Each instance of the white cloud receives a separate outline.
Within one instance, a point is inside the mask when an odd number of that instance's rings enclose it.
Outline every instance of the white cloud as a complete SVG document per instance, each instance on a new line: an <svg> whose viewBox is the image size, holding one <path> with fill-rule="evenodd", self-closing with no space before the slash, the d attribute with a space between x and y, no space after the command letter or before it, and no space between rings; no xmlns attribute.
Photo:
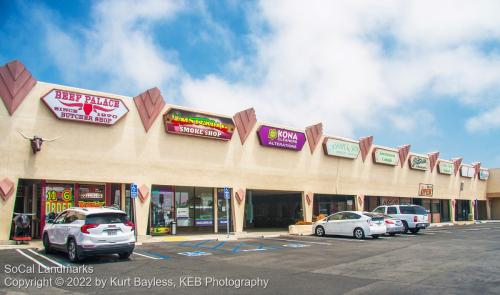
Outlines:
<svg viewBox="0 0 500 295"><path fill-rule="evenodd" d="M160 85L168 85L180 77L182 73L166 50L162 49L155 41L152 29L153 25L170 20L183 8L183 3L179 1L156 1L152 0L142 1L115 1L100 2L92 8L92 26L87 28L70 28L79 32L79 36L75 36L75 32L70 33L67 27L60 27L55 23L44 21L46 31L48 51L57 64L64 76L69 82L96 81L96 77L102 77L102 81L97 85L120 93L141 90ZM47 18L47 11L43 10L39 13L39 18Z"/></svg>
<svg viewBox="0 0 500 295"><path fill-rule="evenodd" d="M466 127L469 132L477 132L486 131L491 129L500 128L500 104L499 106L474 117L469 119L466 124Z"/></svg>
<svg viewBox="0 0 500 295"><path fill-rule="evenodd" d="M288 125L299 128L322 121L327 132L345 136L354 136L356 129L376 127L388 119L405 129L423 127L417 117L407 116L409 103L425 105L429 99L423 93L457 99L463 104L484 107L497 106L500 90L500 56L496 53L486 53L480 48L483 42L500 41L500 2L496 1L355 1L261 1L254 11L246 6L246 17L251 28L247 43L255 48L255 55L230 58L220 76L214 73L200 79L191 78L176 60L174 52L165 50L156 41L155 26L173 20L183 11L192 10L204 21L199 31L191 34L204 42L218 42L230 52L233 40L231 30L217 23L203 2L188 6L179 1L101 1L92 9L92 26L78 29L84 39L75 38L72 31L45 20L49 53L69 81L95 80L96 76L102 78L101 87L125 94L134 94L155 85L182 99L182 103L201 109L230 114L254 105L259 120ZM474 130L492 116L487 112L469 120L467 125L469 132ZM423 111L430 131L437 132L433 115L428 111Z"/></svg>
<svg viewBox="0 0 500 295"><path fill-rule="evenodd" d="M426 98L420 96L424 91L458 98L462 103L477 104L493 99L485 96L499 92L500 64L499 56L486 55L477 48L480 42L493 39L498 40L500 35L500 21L495 12L500 10L500 3L489 1L416 1L403 3L396 1L314 1L306 3L302 1L262 1L258 13L252 12L255 35L249 36L256 46L258 54L255 59L243 66L237 61L238 68L244 68L235 82L213 75L198 80L186 79L181 90L187 104L214 111L232 113L250 105L255 106L259 119L301 127L320 121L324 122L328 132L351 136L356 128L376 125L389 115L404 109L406 102L419 99L425 104ZM384 42L394 42L392 52L384 51ZM261 25L269 25L270 33L262 34Z"/></svg>

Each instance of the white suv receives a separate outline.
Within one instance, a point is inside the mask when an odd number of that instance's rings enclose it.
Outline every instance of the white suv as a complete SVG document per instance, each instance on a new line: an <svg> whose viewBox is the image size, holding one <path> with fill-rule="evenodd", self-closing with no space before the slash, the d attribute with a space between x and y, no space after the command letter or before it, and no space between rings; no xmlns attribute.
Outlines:
<svg viewBox="0 0 500 295"><path fill-rule="evenodd" d="M60 250L68 253L69 259L73 262L79 261L85 257L94 254L119 254L121 259L127 259L134 250L135 244L134 224L128 218L125 212L114 208L105 207L101 208L78 208L77 207L67 209L61 213L54 219L49 218L43 230L43 243L46 253L50 253L53 250Z"/></svg>
<svg viewBox="0 0 500 295"><path fill-rule="evenodd" d="M416 205L383 205L385 206L380 206L371 212L373 213L384 214L402 221L404 226L404 231L405 233L409 231L414 234L418 233L419 230L427 228L430 225L428 215L428 211L423 207Z"/></svg>

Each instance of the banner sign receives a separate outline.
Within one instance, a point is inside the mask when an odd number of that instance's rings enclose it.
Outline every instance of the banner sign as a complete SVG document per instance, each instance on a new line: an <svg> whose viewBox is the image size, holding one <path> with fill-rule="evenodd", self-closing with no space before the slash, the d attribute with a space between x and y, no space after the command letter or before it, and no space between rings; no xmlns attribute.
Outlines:
<svg viewBox="0 0 500 295"><path fill-rule="evenodd" d="M429 158L415 155L411 155L409 158L409 165L411 169L420 170L428 170L429 168Z"/></svg>
<svg viewBox="0 0 500 295"><path fill-rule="evenodd" d="M360 150L359 143L335 138L325 138L323 145L325 155L347 158L351 159L355 159L359 156Z"/></svg>
<svg viewBox="0 0 500 295"><path fill-rule="evenodd" d="M441 161L439 161L438 166L438 171L441 175L442 174L452 175L453 173L454 168L452 163Z"/></svg>
<svg viewBox="0 0 500 295"><path fill-rule="evenodd" d="M474 168L470 166L466 166L462 165L460 169L460 173L462 177L465 177L470 178L474 177L475 173L475 169Z"/></svg>
<svg viewBox="0 0 500 295"><path fill-rule="evenodd" d="M419 196L423 196L432 197L433 195L433 185L431 184L421 184L423 183L419 184Z"/></svg>
<svg viewBox="0 0 500 295"><path fill-rule="evenodd" d="M232 118L211 115L173 108L164 114L164 120L166 132L170 133L194 136L216 139L223 140L231 140L235 127L235 126Z"/></svg>
<svg viewBox="0 0 500 295"><path fill-rule="evenodd" d="M305 133L263 125L257 131L259 139L261 145L266 146L298 151L302 150L303 147L306 141Z"/></svg>
<svg viewBox="0 0 500 295"><path fill-rule="evenodd" d="M41 98L43 101L59 119L84 122L107 125L113 125L128 112L128 109L122 100L118 99L75 92L57 89L54 89Z"/></svg>
<svg viewBox="0 0 500 295"><path fill-rule="evenodd" d="M83 208L88 207L101 207L105 206L105 185L80 185L78 191L79 191L78 200L78 206Z"/></svg>
<svg viewBox="0 0 500 295"><path fill-rule="evenodd" d="M58 214L67 209L74 206L74 202L73 185L69 184L47 184L46 188L45 213L46 219L48 219L50 213Z"/></svg>
<svg viewBox="0 0 500 295"><path fill-rule="evenodd" d="M399 156L398 152L379 148L375 148L373 154L374 162L376 163L395 166L398 165L399 161Z"/></svg>
<svg viewBox="0 0 500 295"><path fill-rule="evenodd" d="M489 170L485 169L480 169L479 174L479 179L482 180L487 180L489 177Z"/></svg>

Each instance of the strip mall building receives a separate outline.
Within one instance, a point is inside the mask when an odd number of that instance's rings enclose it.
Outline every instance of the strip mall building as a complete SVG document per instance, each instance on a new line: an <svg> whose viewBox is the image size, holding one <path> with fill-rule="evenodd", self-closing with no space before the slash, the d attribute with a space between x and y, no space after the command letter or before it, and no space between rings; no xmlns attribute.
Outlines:
<svg viewBox="0 0 500 295"><path fill-rule="evenodd" d="M428 207L433 222L462 221L476 219L500 218L500 170L482 168L479 163L467 164L460 159L440 159L438 152L423 154L412 153L409 145L393 148L376 145L370 135L355 141L323 134L321 123L299 130L257 121L256 112L251 108L228 116L166 104L159 89L153 88L133 97L129 97L40 82L17 60L0 67L0 131L0 241L11 240L13 212L33 213L33 236L38 237L48 215L73 206L119 206L135 219L139 236L170 234L172 221L176 221L178 233L207 232L225 232L228 225L226 217L230 216L229 225L232 231L239 232L262 228L284 228L299 221L312 221L320 214L329 214L341 210L372 210L380 204L412 203ZM229 188L230 200L227 209L224 188ZM138 190L136 199L131 184L137 184Z"/></svg>

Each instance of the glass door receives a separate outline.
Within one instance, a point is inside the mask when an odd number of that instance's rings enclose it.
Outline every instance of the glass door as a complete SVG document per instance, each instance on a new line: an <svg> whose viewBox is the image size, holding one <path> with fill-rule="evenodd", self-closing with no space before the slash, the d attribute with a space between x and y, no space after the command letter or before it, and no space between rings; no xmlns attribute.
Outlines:
<svg viewBox="0 0 500 295"><path fill-rule="evenodd" d="M227 216L229 215L230 221L229 219L230 226L229 230L232 231L232 222L231 207L231 203L229 199L228 203L228 207L226 209L226 200L224 197L224 189L220 188L218 189L217 190L217 205L218 227L218 232L223 233L223 232L227 232ZM232 194L232 189L230 192L231 196Z"/></svg>
<svg viewBox="0 0 500 295"><path fill-rule="evenodd" d="M150 233L153 235L160 235L167 234L171 232L171 223L174 219L174 195L173 191L171 187L167 187L153 186L152 191L150 217Z"/></svg>

